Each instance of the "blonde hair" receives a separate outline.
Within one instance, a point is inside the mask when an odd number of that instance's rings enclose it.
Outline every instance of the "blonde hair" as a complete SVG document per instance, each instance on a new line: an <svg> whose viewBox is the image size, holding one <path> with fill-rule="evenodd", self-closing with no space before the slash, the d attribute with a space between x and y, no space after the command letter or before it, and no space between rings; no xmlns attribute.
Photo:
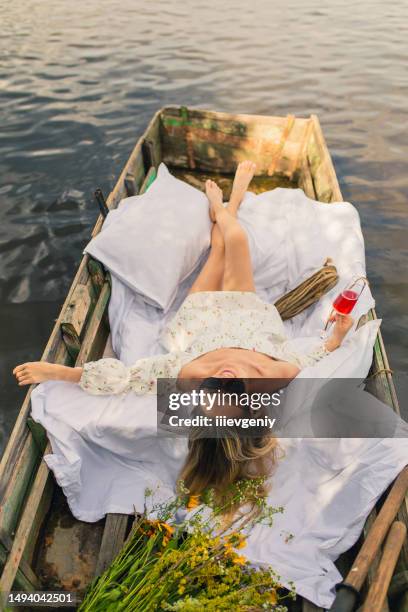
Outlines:
<svg viewBox="0 0 408 612"><path fill-rule="evenodd" d="M228 504L232 486L243 480L268 478L271 474L280 454L278 440L270 435L257 438L234 435L229 437L217 438L191 437L189 441L188 454L184 465L180 473L180 479L191 495L201 495L205 490L213 489L216 503L220 506L229 505L228 513L236 511L243 503ZM258 488L257 495L266 497L268 490L267 484L262 483Z"/></svg>

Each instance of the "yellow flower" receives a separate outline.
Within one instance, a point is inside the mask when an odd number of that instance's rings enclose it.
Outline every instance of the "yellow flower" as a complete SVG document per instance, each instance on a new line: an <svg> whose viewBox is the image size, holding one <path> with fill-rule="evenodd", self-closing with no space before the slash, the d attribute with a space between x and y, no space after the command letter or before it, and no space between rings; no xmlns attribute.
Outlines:
<svg viewBox="0 0 408 612"><path fill-rule="evenodd" d="M232 560L234 564L243 565L245 564L247 560L246 559L243 555L236 555Z"/></svg>
<svg viewBox="0 0 408 612"><path fill-rule="evenodd" d="M237 533L233 533L230 537L230 542L236 549L240 549L244 548L247 544L245 537L241 534Z"/></svg>
<svg viewBox="0 0 408 612"><path fill-rule="evenodd" d="M275 589L273 589L268 593L267 598L268 596L268 602L274 605L278 603L278 598L277 593Z"/></svg>
<svg viewBox="0 0 408 612"><path fill-rule="evenodd" d="M189 499L186 506L188 510L194 509L195 508L199 506L200 502L200 495L191 495L189 498Z"/></svg>
<svg viewBox="0 0 408 612"><path fill-rule="evenodd" d="M178 594L182 595L184 593L185 589L185 587L183 586L179 586L178 590Z"/></svg>
<svg viewBox="0 0 408 612"><path fill-rule="evenodd" d="M245 537L241 534L237 532L232 532L227 538L227 542L226 546L227 548L231 546L237 549L241 549L245 547L247 543Z"/></svg>
<svg viewBox="0 0 408 612"><path fill-rule="evenodd" d="M168 536L170 536L172 535L174 531L174 527L167 524L168 523L162 522L161 521L160 526L167 532Z"/></svg>

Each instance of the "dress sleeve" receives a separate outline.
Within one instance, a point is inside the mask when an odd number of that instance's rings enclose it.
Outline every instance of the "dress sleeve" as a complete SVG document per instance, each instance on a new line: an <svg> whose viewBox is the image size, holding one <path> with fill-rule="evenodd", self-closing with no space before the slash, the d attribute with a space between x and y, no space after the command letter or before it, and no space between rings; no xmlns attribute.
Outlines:
<svg viewBox="0 0 408 612"><path fill-rule="evenodd" d="M133 366L127 367L121 361L111 358L85 363L79 383L80 387L87 392L94 395L102 395L121 394L132 391L138 394L156 393L157 387L157 378L176 378L182 364L180 355L173 353L163 354L138 360Z"/></svg>
<svg viewBox="0 0 408 612"><path fill-rule="evenodd" d="M292 339L283 343L278 349L275 356L276 358L296 364L301 369L312 366L325 357L330 354L325 347L323 342L314 347L313 349L308 352L304 352L298 348Z"/></svg>
<svg viewBox="0 0 408 612"><path fill-rule="evenodd" d="M309 367L315 365L319 361L330 354L330 351L328 351L323 343L321 343L308 353L304 355L299 355L299 359L301 363L301 368Z"/></svg>

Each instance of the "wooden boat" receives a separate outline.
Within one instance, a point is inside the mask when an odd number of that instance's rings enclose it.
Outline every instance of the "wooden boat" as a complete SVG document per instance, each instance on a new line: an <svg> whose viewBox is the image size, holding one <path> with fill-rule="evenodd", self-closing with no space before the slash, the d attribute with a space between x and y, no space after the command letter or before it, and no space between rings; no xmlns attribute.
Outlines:
<svg viewBox="0 0 408 612"><path fill-rule="evenodd" d="M144 192L154 178L158 164L163 160L175 174L192 184L201 185L206 177L215 177L227 190L238 162L244 159L256 160L255 190L260 191L278 186L301 187L309 197L328 203L342 200L342 195L318 119L314 114L307 118L236 115L172 106L168 106L158 111L139 140L106 203L98 196L102 212L115 207L122 198ZM25 591L63 589L82 593L92 578L107 566L122 544L132 519L123 515L108 515L105 520L92 524L76 521L70 513L62 493L42 460L43 453L51 452L45 431L30 419L30 388L23 404L0 465L0 561L2 568L0 591L8 591L12 588ZM45 349L42 359L52 362L78 365L101 356L109 333L107 310L110 293L109 277L98 262L84 255ZM399 412L398 402L382 338L380 333L376 341L372 369L372 392ZM407 576L408 548L405 541L391 592L397 595L392 601L392 610L408 610ZM296 607L306 612L319 609L307 601L297 602ZM408 525L406 499L399 509L399 519ZM362 540L367 535L376 515L375 509L367 521ZM339 565L344 571L350 565L350 555L344 555ZM100 231L103 221L102 213L93 229L93 236ZM373 581L373 572L369 572L368 585ZM375 312L371 311L368 318L375 318Z"/></svg>

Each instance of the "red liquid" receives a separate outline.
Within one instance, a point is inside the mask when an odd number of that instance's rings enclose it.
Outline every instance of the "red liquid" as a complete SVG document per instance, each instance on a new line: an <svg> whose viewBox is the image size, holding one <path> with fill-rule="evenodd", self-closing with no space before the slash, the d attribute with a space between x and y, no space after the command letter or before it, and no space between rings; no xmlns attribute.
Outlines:
<svg viewBox="0 0 408 612"><path fill-rule="evenodd" d="M346 290L339 294L333 303L333 308L340 314L349 314L353 309L357 301L359 296L355 291L350 290Z"/></svg>

